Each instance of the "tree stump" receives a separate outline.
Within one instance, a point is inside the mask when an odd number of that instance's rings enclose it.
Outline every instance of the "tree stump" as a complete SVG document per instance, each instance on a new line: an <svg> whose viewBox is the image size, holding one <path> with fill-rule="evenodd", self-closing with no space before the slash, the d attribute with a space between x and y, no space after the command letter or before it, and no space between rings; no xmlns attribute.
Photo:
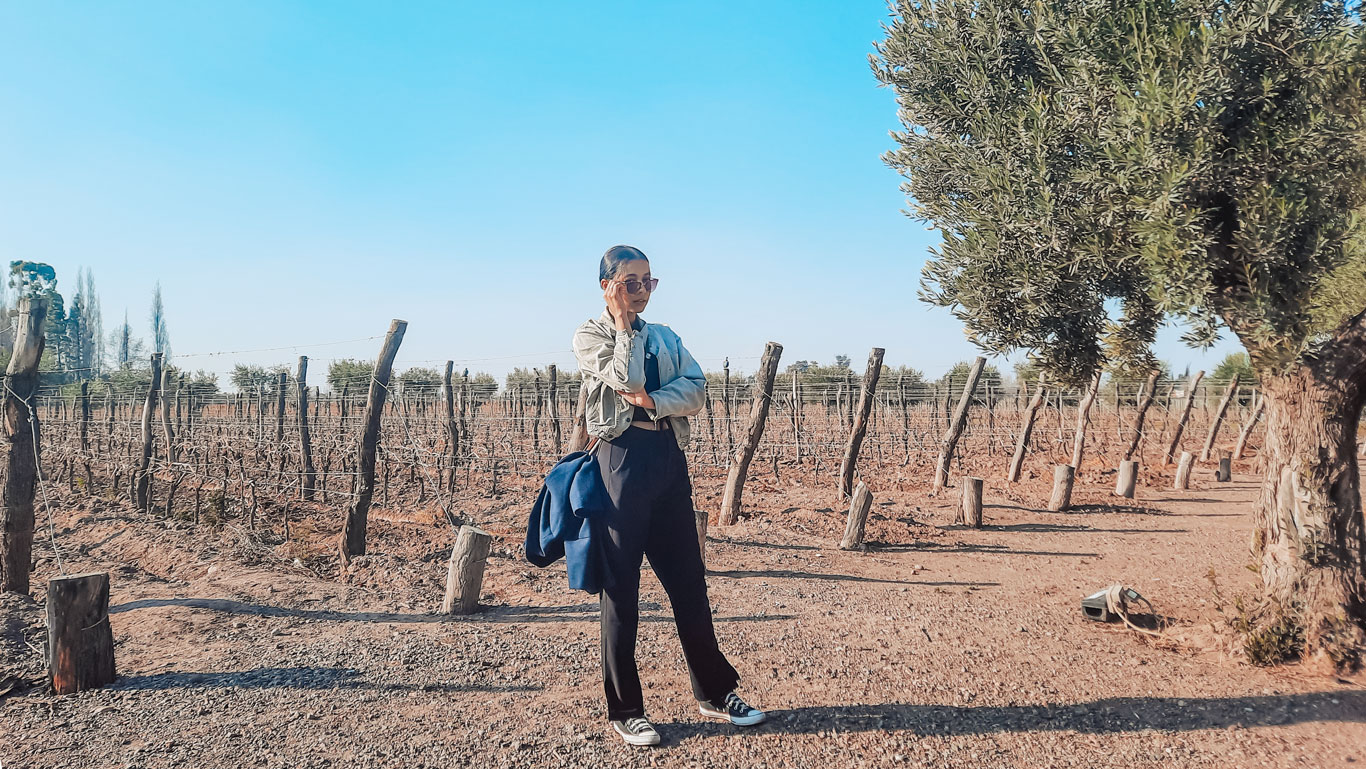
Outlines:
<svg viewBox="0 0 1366 769"><path fill-rule="evenodd" d="M1218 468L1216 472L1216 481L1221 482L1227 482L1231 480L1231 460L1229 456L1220 458Z"/></svg>
<svg viewBox="0 0 1366 769"><path fill-rule="evenodd" d="M981 528L983 512L983 479L972 477L963 479L961 499L961 507L958 522L973 528Z"/></svg>
<svg viewBox="0 0 1366 769"><path fill-rule="evenodd" d="M491 535L475 527L466 525L460 528L457 540L449 560L446 591L441 612L448 614L470 614L477 608L487 558L491 548Z"/></svg>
<svg viewBox="0 0 1366 769"><path fill-rule="evenodd" d="M1191 452L1182 452L1179 462L1173 486L1174 490L1185 490L1189 488L1189 482L1193 466L1194 456Z"/></svg>
<svg viewBox="0 0 1366 769"><path fill-rule="evenodd" d="M865 523L872 503L872 496L870 491L861 480L855 488L852 498L847 520L846 531L839 548L843 550L857 550L863 545Z"/></svg>
<svg viewBox="0 0 1366 769"><path fill-rule="evenodd" d="M59 694L68 694L105 686L115 680L114 642L108 616L109 596L109 575L105 573L88 573L55 577L49 581L47 597L48 651L49 674L53 691Z"/></svg>
<svg viewBox="0 0 1366 769"><path fill-rule="evenodd" d="M1116 496L1132 499L1135 495L1138 467L1138 461L1127 460L1119 462L1118 473L1115 491Z"/></svg>
<svg viewBox="0 0 1366 769"><path fill-rule="evenodd" d="M1065 511L1070 508L1070 500L1075 478L1075 468L1070 465L1056 465L1054 473L1054 484L1049 504L1048 511L1059 512Z"/></svg>

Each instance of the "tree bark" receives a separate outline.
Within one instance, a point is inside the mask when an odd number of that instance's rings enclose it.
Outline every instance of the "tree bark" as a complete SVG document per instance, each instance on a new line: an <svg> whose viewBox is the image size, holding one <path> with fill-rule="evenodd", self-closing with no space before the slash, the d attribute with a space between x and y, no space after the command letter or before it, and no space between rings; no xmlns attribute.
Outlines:
<svg viewBox="0 0 1366 769"><path fill-rule="evenodd" d="M135 476L135 504L139 510L150 511L150 489L152 472L150 468L153 451L152 413L156 409L162 376L163 353L153 353L151 357L151 381L144 403L141 426L142 430L142 450L140 463Z"/></svg>
<svg viewBox="0 0 1366 769"><path fill-rule="evenodd" d="M841 550L856 550L862 547L864 539L866 520L871 507L872 499L872 494L866 485L860 480L851 497L851 504L846 523L846 530L840 545Z"/></svg>
<svg viewBox="0 0 1366 769"><path fill-rule="evenodd" d="M1351 667L1366 644L1366 528L1363 524L1356 442L1366 390L1366 330L1362 328L1353 360L1340 354L1304 364L1297 371L1277 376L1262 376L1266 405L1265 472L1261 495L1256 507L1253 552L1261 561L1260 572L1266 597L1283 611L1295 615L1304 633L1306 657L1329 658L1336 668Z"/></svg>
<svg viewBox="0 0 1366 769"><path fill-rule="evenodd" d="M316 469L313 460L311 436L308 411L308 401L309 395L307 381L308 356L299 356L296 376L297 392L297 413L300 441L300 460L302 471L301 495L304 500L310 501L315 497Z"/></svg>
<svg viewBox="0 0 1366 769"><path fill-rule="evenodd" d="M67 694L102 687L114 681L116 676L113 637L108 617L109 595L109 575L104 572L53 577L49 582L47 594L48 652L49 677L54 693Z"/></svg>

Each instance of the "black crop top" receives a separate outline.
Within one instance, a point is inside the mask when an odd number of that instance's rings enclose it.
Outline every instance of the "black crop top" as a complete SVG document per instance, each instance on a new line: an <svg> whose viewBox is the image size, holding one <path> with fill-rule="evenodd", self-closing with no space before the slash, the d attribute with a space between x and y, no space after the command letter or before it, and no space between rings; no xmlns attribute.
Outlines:
<svg viewBox="0 0 1366 769"><path fill-rule="evenodd" d="M645 391L650 394L661 387L657 357L653 353L647 352L645 360ZM633 412L633 421L649 421L649 417L644 407L636 406Z"/></svg>

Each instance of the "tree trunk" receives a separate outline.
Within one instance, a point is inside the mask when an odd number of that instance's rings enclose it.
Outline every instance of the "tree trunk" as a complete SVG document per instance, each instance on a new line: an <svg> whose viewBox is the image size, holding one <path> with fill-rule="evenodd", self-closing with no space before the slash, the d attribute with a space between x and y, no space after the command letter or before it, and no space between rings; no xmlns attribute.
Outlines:
<svg viewBox="0 0 1366 769"><path fill-rule="evenodd" d="M38 463L39 418L32 402L38 381L38 369L45 343L44 329L48 308L47 299L26 297L19 300L15 325L15 346L5 376L5 389L0 395L0 416L3 420L3 439L0 443L4 472L3 497L0 501L0 591L27 594L29 590L34 524L34 494L40 471Z"/></svg>
<svg viewBox="0 0 1366 769"><path fill-rule="evenodd" d="M736 523L742 508L743 487L750 465L763 433L772 398L777 368L783 348L780 343L768 342L761 360L760 368L755 377L755 389L744 444L732 455L719 516L719 524L728 526Z"/></svg>
<svg viewBox="0 0 1366 769"><path fill-rule="evenodd" d="M1266 401L1265 476L1256 511L1253 551L1261 560L1260 572L1266 597L1283 612L1294 613L1303 631L1306 658L1329 658L1336 668L1352 666L1366 641L1366 528L1363 523L1356 441L1366 389L1361 362L1348 368L1334 358L1282 376L1262 376Z"/></svg>
<svg viewBox="0 0 1366 769"><path fill-rule="evenodd" d="M1149 375L1144 385L1143 399L1138 407L1131 441L1123 457L1124 461L1132 460L1135 454L1139 450L1143 436L1143 429L1147 413L1154 399L1158 379L1161 370L1153 370Z"/></svg>
<svg viewBox="0 0 1366 769"><path fill-rule="evenodd" d="M1230 403L1236 395L1240 382L1240 375L1235 373L1212 421L1200 458L1203 463L1209 461L1223 421Z"/></svg>
<svg viewBox="0 0 1366 769"><path fill-rule="evenodd" d="M1007 480L1010 484L1019 481L1022 466L1029 444L1037 414L1045 396L1046 391L1043 378L1039 377L1037 384L1036 391L1025 414L1013 456L1008 469Z"/></svg>
<svg viewBox="0 0 1366 769"><path fill-rule="evenodd" d="M365 413L362 422L362 435L356 450L356 473L359 477L359 488L344 519L340 539L340 552L343 565L349 565L351 556L365 554L369 510L373 499L377 445L379 440L381 423L393 362L406 330L407 321L395 319L391 323L371 376Z"/></svg>
<svg viewBox="0 0 1366 769"><path fill-rule="evenodd" d="M950 465L955 453L957 443L967 422L967 415L975 389L986 361L984 357L979 356L975 359L967 377L957 409L954 414L950 425L941 439L941 450L936 462L936 470L932 493L937 494L947 484Z"/></svg>
<svg viewBox="0 0 1366 769"><path fill-rule="evenodd" d="M842 500L850 498L853 492L854 479L858 454L868 428L870 414L877 386L880 376L885 348L873 348L868 359L861 389L856 419L853 424L845 450L841 468L839 488Z"/></svg>
<svg viewBox="0 0 1366 769"><path fill-rule="evenodd" d="M1089 421L1089 413L1096 399L1101 379L1101 372L1097 370L1086 393L1078 408L1071 464L1075 471L1080 472L1087 429Z"/></svg>

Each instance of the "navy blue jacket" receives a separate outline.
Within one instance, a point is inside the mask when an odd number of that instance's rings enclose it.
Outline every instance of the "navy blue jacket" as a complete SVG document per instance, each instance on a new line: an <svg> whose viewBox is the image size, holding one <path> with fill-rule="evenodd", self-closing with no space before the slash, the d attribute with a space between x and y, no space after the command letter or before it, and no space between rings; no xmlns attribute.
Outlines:
<svg viewBox="0 0 1366 769"><path fill-rule="evenodd" d="M565 557L570 587L596 594L613 583L601 548L595 545L594 531L596 519L604 517L610 511L612 503L601 477L596 456L580 450L565 456L548 473L530 514L524 548L527 560L538 567L544 567Z"/></svg>

